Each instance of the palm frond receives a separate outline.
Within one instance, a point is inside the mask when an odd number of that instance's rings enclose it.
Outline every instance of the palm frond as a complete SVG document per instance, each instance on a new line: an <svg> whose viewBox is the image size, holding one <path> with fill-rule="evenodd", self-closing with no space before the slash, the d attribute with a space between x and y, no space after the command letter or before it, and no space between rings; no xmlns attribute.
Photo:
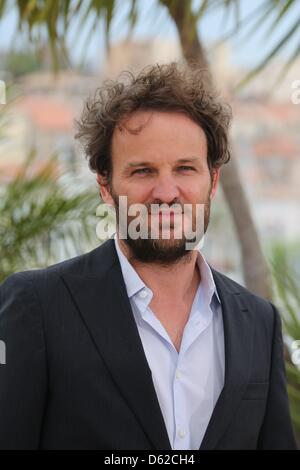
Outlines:
<svg viewBox="0 0 300 470"><path fill-rule="evenodd" d="M29 37L33 40L35 30L44 30L49 41L54 70L58 70L58 58L59 52L66 60L67 54L65 38L70 29L71 24L78 22L78 27L75 42L88 24L87 41L103 20L105 25L103 33L105 38L107 47L109 46L109 34L112 21L120 4L115 0L87 0L83 2L79 0L32 0L28 1L24 0L0 0L0 21L8 10L14 7L18 13L19 29L27 29ZM269 42L270 36L282 28L283 32L282 37L251 72L247 74L237 86L238 90L252 79L272 60L277 56L280 51L292 41L300 30L300 18L298 12L298 0L266 0L242 19L240 12L240 0L202 0L199 6L195 9L191 0L185 0L184 7L186 19L199 23L207 12L223 8L225 17L224 22L233 11L235 20L234 28L225 36L221 36L220 41L224 41L233 35L244 31L247 40L262 29L271 20L271 24L267 30L265 43ZM131 0L129 12L126 19L131 30L137 21L138 12L136 0ZM159 0L158 4L166 7L172 17L171 10L177 8L183 0ZM287 60L288 67L294 62L299 55L299 43ZM285 25L284 21L288 14L292 15L295 11L296 21L291 25ZM284 68L280 78L284 75L286 68ZM92 16L93 22L89 21Z"/></svg>
<svg viewBox="0 0 300 470"><path fill-rule="evenodd" d="M262 69L266 67L266 65L270 63L272 59L276 57L281 50L286 47L289 42L295 35L295 34L299 32L300 28L300 15L298 15L292 26L288 30L283 36L277 43L275 47L263 58L259 64L238 83L236 89L239 89L244 86L259 73ZM289 60L290 64L296 60L297 56L291 55Z"/></svg>
<svg viewBox="0 0 300 470"><path fill-rule="evenodd" d="M98 197L96 192L82 190L77 194L69 195L69 189L62 184L56 177L54 159L50 160L43 168L33 175L30 172L35 157L32 153L15 179L0 189L0 281L13 272L34 267L40 267L83 252L88 247L95 246L97 242L96 233L96 208L98 204Z"/></svg>

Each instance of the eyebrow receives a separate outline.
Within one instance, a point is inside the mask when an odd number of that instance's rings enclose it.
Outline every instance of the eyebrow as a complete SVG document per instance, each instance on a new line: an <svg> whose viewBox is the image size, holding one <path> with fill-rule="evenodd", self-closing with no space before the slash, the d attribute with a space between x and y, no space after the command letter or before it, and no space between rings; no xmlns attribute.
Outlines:
<svg viewBox="0 0 300 470"><path fill-rule="evenodd" d="M125 168L125 170L128 169L137 167L142 166L151 166L152 164L152 162L146 161L142 161L140 162L134 162L128 163L128 164ZM179 159L174 163L187 163L199 161L198 157L192 157L190 158L183 158Z"/></svg>

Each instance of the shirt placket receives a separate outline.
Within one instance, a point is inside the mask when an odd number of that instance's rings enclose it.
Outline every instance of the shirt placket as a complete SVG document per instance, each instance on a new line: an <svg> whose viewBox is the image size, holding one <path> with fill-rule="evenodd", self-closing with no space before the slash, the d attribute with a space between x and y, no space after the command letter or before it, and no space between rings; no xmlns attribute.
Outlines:
<svg viewBox="0 0 300 470"><path fill-rule="evenodd" d="M187 420L187 414L185 408L184 392L183 383L184 375L185 371L184 366L184 355L180 352L178 356L177 366L174 372L173 385L174 413L174 431L173 450L181 450L190 449L190 441L189 428Z"/></svg>

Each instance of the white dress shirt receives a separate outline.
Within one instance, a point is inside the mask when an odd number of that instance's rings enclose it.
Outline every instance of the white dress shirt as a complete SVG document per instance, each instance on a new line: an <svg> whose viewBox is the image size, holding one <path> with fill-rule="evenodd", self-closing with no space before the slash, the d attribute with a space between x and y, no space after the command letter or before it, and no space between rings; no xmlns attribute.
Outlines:
<svg viewBox="0 0 300 470"><path fill-rule="evenodd" d="M172 449L198 450L200 446L217 400L224 385L225 360L224 355L224 335L221 305L210 267L199 250L197 260L201 278L193 303L189 317L184 329L179 354L162 324L149 307L153 293L144 283L119 247L119 242L115 233L114 239L128 295L143 347L152 375L153 382L166 427Z"/></svg>

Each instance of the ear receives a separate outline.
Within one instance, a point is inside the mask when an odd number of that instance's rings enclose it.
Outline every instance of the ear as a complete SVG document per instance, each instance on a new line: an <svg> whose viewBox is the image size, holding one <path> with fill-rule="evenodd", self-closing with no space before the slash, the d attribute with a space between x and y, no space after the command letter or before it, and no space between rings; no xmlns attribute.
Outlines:
<svg viewBox="0 0 300 470"><path fill-rule="evenodd" d="M217 191L218 186L219 182L220 174L220 167L218 168L212 169L212 184L211 188L210 199L213 199Z"/></svg>
<svg viewBox="0 0 300 470"><path fill-rule="evenodd" d="M100 189L100 195L103 201L108 204L113 205L115 204L111 195L109 183L107 181L106 177L98 173L97 173L96 177L98 185L99 185Z"/></svg>

